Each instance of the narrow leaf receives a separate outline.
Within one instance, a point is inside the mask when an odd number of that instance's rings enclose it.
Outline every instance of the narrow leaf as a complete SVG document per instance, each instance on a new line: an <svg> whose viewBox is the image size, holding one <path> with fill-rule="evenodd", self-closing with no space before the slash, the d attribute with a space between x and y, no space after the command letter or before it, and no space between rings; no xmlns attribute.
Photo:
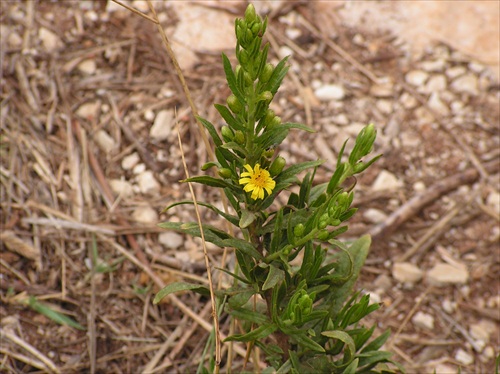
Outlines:
<svg viewBox="0 0 500 374"><path fill-rule="evenodd" d="M166 286L161 290L157 293L153 301L154 304L156 304L169 294L177 292L190 290L206 296L210 295L209 289L204 286L189 283L185 282L176 282L170 284Z"/></svg>
<svg viewBox="0 0 500 374"><path fill-rule="evenodd" d="M246 342L263 339L271 334L278 329L275 324L265 324L245 334L237 334L227 337L223 342L231 341L235 341Z"/></svg>
<svg viewBox="0 0 500 374"><path fill-rule="evenodd" d="M250 224L254 222L256 218L256 214L246 209L242 209L241 216L239 223L239 227L243 229L248 227Z"/></svg>
<svg viewBox="0 0 500 374"><path fill-rule="evenodd" d="M85 330L85 328L73 319L61 313L54 310L49 306L39 302L34 296L30 296L28 304L32 309L39 313L44 315L53 321L57 323L62 325L66 325L80 330Z"/></svg>
<svg viewBox="0 0 500 374"><path fill-rule="evenodd" d="M285 272L277 267L271 264L269 272L267 277L262 287L262 290L266 290L270 289L274 287L282 281L284 280L285 276Z"/></svg>

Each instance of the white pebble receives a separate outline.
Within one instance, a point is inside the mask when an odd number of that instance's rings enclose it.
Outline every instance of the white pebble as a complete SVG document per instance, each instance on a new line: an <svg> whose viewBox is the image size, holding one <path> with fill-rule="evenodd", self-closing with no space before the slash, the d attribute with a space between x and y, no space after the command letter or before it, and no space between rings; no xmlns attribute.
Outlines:
<svg viewBox="0 0 500 374"><path fill-rule="evenodd" d="M150 136L153 141L162 141L168 138L172 130L173 120L173 111L169 110L162 110L157 114L153 125L150 130Z"/></svg>
<svg viewBox="0 0 500 374"><path fill-rule="evenodd" d="M133 212L132 216L135 221L139 223L148 224L150 224L158 222L158 213L151 207L147 205L143 205L145 206L140 206Z"/></svg>
<svg viewBox="0 0 500 374"><path fill-rule="evenodd" d="M140 158L137 152L136 152L124 157L121 163L122 168L125 170L129 170L139 163L140 159Z"/></svg>
<svg viewBox="0 0 500 374"><path fill-rule="evenodd" d="M434 329L434 318L432 315L425 313L421 311L419 311L412 317L412 321L415 326L425 329L432 330Z"/></svg>
<svg viewBox="0 0 500 374"><path fill-rule="evenodd" d="M423 276L422 270L413 264L406 262L396 263L393 265L392 272L393 277L400 283L415 283L421 280Z"/></svg>
<svg viewBox="0 0 500 374"><path fill-rule="evenodd" d="M109 153L115 150L117 146L115 141L107 132L103 130L99 130L95 135L94 138L96 142L101 149L102 150L107 153Z"/></svg>
<svg viewBox="0 0 500 374"><path fill-rule="evenodd" d="M473 363L474 361L474 357L465 351L463 349L459 348L456 353L455 358L457 361L465 365L469 365Z"/></svg>
<svg viewBox="0 0 500 374"><path fill-rule="evenodd" d="M467 270L465 266L455 266L448 264L440 263L435 265L432 269L427 272L427 280L429 284L437 286L444 286L452 284L464 284L468 281L469 275Z"/></svg>
<svg viewBox="0 0 500 374"><path fill-rule="evenodd" d="M159 234L158 240L160 244L167 248L174 249L176 249L180 247L184 242L184 237L179 234L175 232L173 232L167 231L169 232L164 232Z"/></svg>
<svg viewBox="0 0 500 374"><path fill-rule="evenodd" d="M151 195L158 194L160 191L160 185L159 183L155 178L152 171L147 170L138 175L137 180L141 193Z"/></svg>
<svg viewBox="0 0 500 374"><path fill-rule="evenodd" d="M317 88L314 93L317 98L322 101L341 100L345 97L345 92L344 88L340 85L336 84L331 84L327 85L324 85Z"/></svg>
<svg viewBox="0 0 500 374"><path fill-rule="evenodd" d="M117 179L113 179L109 181L110 186L114 193L119 196L125 198L129 197L133 195L133 191L132 184L129 182L125 180Z"/></svg>
<svg viewBox="0 0 500 374"><path fill-rule="evenodd" d="M398 180L396 176L388 171L382 170L377 177L372 186L372 191L381 191L397 189L402 187L403 185L402 181Z"/></svg>

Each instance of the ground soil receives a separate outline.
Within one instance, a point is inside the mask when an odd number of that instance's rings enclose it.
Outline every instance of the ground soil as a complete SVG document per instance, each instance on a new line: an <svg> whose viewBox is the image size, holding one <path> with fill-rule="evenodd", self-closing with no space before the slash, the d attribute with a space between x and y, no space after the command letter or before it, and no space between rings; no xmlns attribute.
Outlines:
<svg viewBox="0 0 500 374"><path fill-rule="evenodd" d="M210 307L208 300L187 292L158 305L151 303L160 285L179 280L206 283L206 272L200 243L188 237L162 236L157 221L194 221L194 212L189 208L162 210L171 203L190 198L188 187L178 182L184 177L174 119L161 137L150 130L160 112L177 117L189 171L195 176L208 157L180 81L154 23L127 10L111 10L105 1L71 2L1 2L0 220L2 227L0 250L1 318L0 369L8 373L43 372L81 373L195 372L209 335ZM359 209L344 240L371 233L373 246L357 286L383 306L368 319L380 332L390 327L392 334L385 348L412 373L492 373L500 342L499 173L499 85L494 73L478 61L445 43L431 43L417 58L389 31L370 32L336 20L330 33L317 29L318 8L304 2L287 2L281 8L268 8L272 62L290 53L290 71L272 107L284 120L305 123L317 131L313 135L293 131L279 150L289 163L322 158L326 161L317 174L317 183L327 181L335 167L337 153L346 137L353 138L364 124L373 122L379 131L374 151L384 156L357 180L355 204ZM196 52L181 59L187 86L200 114L218 126L223 125L212 104L224 102L229 94L220 60L220 51L209 44L193 48ZM156 3L161 24L179 45L190 46L189 40L175 34L185 14L179 3ZM210 2L196 4L204 13L215 12L226 20L243 14L245 4ZM438 264L448 264L461 271L461 276L437 285L431 271ZM62 313L80 325L59 324L39 311L43 307ZM219 192L196 186L198 199L220 205ZM403 262L422 273L418 280L396 273L394 265ZM328 85L335 85L336 99L325 99L318 93ZM209 246L211 262L217 267L223 255L220 250ZM222 225L213 214L202 211L204 221ZM242 357L236 354L233 369L240 372ZM230 44L224 50L234 62L234 47ZM150 15L144 1L133 4ZM227 334L228 320L223 319L221 329ZM217 27L213 22L202 25L206 30Z"/></svg>

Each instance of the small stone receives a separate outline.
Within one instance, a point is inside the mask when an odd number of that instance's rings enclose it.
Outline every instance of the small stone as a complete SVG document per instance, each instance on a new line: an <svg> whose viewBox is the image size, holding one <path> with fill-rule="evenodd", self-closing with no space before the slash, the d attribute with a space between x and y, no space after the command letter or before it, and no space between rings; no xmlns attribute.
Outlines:
<svg viewBox="0 0 500 374"><path fill-rule="evenodd" d="M372 191L383 191L397 189L401 188L403 185L402 181L398 180L396 176L388 171L382 170L377 177L372 186Z"/></svg>
<svg viewBox="0 0 500 374"><path fill-rule="evenodd" d="M332 121L336 124L344 126L349 124L349 120L347 116L344 114L340 114L333 117L332 116Z"/></svg>
<svg viewBox="0 0 500 374"><path fill-rule="evenodd" d="M422 270L416 266L410 263L406 262L402 262L400 263L394 263L392 270L392 275L398 282L403 283L415 283L421 280L423 276Z"/></svg>
<svg viewBox="0 0 500 374"><path fill-rule="evenodd" d="M374 280L373 284L376 290L381 291L386 291L392 287L392 282L390 277L385 274L381 274Z"/></svg>
<svg viewBox="0 0 500 374"><path fill-rule="evenodd" d="M138 175L137 180L141 193L149 195L154 195L160 193L160 185L158 181L154 178L153 172L147 170Z"/></svg>
<svg viewBox="0 0 500 374"><path fill-rule="evenodd" d="M290 56L290 57L294 55L294 51L290 48L286 46L283 46L279 48L278 53L279 57L282 59L286 57Z"/></svg>
<svg viewBox="0 0 500 374"><path fill-rule="evenodd" d="M469 333L474 339L484 341L482 342L488 343L490 339L491 334L495 334L494 333L496 329L496 325L492 322L487 320L482 320L477 323L471 324L469 328Z"/></svg>
<svg viewBox="0 0 500 374"><path fill-rule="evenodd" d="M95 119L97 117L99 109L101 105L102 104L98 101L93 101L95 102L88 102L81 105L80 106L76 111L76 115L77 115L82 118L89 120Z"/></svg>
<svg viewBox="0 0 500 374"><path fill-rule="evenodd" d="M465 266L455 266L448 264L440 263L435 265L432 269L427 272L427 280L429 284L437 286L444 286L452 284L465 284L468 280L469 275L467 270Z"/></svg>
<svg viewBox="0 0 500 374"><path fill-rule="evenodd" d="M454 80L451 85L451 88L457 92L462 93L473 95L478 95L478 80L476 76L472 74L466 74L459 77Z"/></svg>
<svg viewBox="0 0 500 374"><path fill-rule="evenodd" d="M288 38L293 40L296 39L302 35L302 31L299 29L294 27L290 27L285 30L285 33Z"/></svg>
<svg viewBox="0 0 500 374"><path fill-rule="evenodd" d="M155 114L153 110L149 109L144 112L144 119L148 121L153 121L155 118Z"/></svg>
<svg viewBox="0 0 500 374"><path fill-rule="evenodd" d="M400 100L401 104L403 105L405 109L412 109L417 106L418 102L416 98L407 92L405 92L401 95Z"/></svg>
<svg viewBox="0 0 500 374"><path fill-rule="evenodd" d="M462 349L460 347L455 354L455 359L459 362L465 365L471 365L473 362L474 364L474 357Z"/></svg>
<svg viewBox="0 0 500 374"><path fill-rule="evenodd" d="M412 321L415 326L418 327L425 329L432 330L434 329L434 318L432 315L422 312L423 311L419 311L412 317Z"/></svg>
<svg viewBox="0 0 500 374"><path fill-rule="evenodd" d="M422 91L425 93L432 93L445 90L447 86L447 81L445 76L443 75L433 75L427 82Z"/></svg>
<svg viewBox="0 0 500 374"><path fill-rule="evenodd" d="M413 70L409 72L408 72L405 77L406 82L414 86L422 86L427 80L429 76L429 74L424 71L420 70Z"/></svg>
<svg viewBox="0 0 500 374"><path fill-rule="evenodd" d="M378 100L376 103L376 107L384 114L388 114L392 113L393 109L393 102L390 100Z"/></svg>
<svg viewBox="0 0 500 374"><path fill-rule="evenodd" d="M132 170L133 174L138 175L142 174L146 169L146 165L144 163L140 163L136 165L135 165Z"/></svg>
<svg viewBox="0 0 500 374"><path fill-rule="evenodd" d="M428 61L424 61L420 63L420 67L425 71L430 72L439 72L443 70L446 66L446 60L442 59L438 59L436 60Z"/></svg>
<svg viewBox="0 0 500 374"><path fill-rule="evenodd" d="M418 193L424 192L426 190L426 186L424 182L420 181L418 181L413 184L413 190Z"/></svg>
<svg viewBox="0 0 500 374"><path fill-rule="evenodd" d="M184 237L179 234L175 232L164 232L159 234L158 239L159 243L165 247L166 248L172 249L176 249L180 247L184 242Z"/></svg>
<svg viewBox="0 0 500 374"><path fill-rule="evenodd" d="M133 219L137 222L139 223L148 224L157 223L158 221L158 213L151 207L147 205L143 205L145 206L140 206L136 208L132 215Z"/></svg>
<svg viewBox="0 0 500 374"><path fill-rule="evenodd" d="M457 303L452 301L448 299L444 299L442 303L442 305L443 309L446 313L451 314L455 311L457 307Z"/></svg>
<svg viewBox="0 0 500 374"><path fill-rule="evenodd" d="M21 46L23 41L22 37L18 34L15 32L11 32L8 37L7 40L8 43L10 47L15 48L17 48Z"/></svg>
<svg viewBox="0 0 500 374"><path fill-rule="evenodd" d="M363 214L364 218L366 219L371 223L377 224L383 222L387 219L387 215L382 211L374 208L368 208Z"/></svg>
<svg viewBox="0 0 500 374"><path fill-rule="evenodd" d="M140 159L140 158L137 152L136 152L124 157L121 163L122 168L125 170L129 170L139 163Z"/></svg>
<svg viewBox="0 0 500 374"><path fill-rule="evenodd" d="M445 73L448 78L453 79L462 75L466 73L466 68L462 66L456 66L448 69L447 69Z"/></svg>
<svg viewBox="0 0 500 374"><path fill-rule="evenodd" d="M457 369L454 367L446 364L440 363L434 369L430 368L429 371L430 372L437 374L452 374L457 373Z"/></svg>
<svg viewBox="0 0 500 374"><path fill-rule="evenodd" d="M494 358L495 356L495 351L493 347L491 346L486 346L483 351L480 357L481 361L485 363Z"/></svg>
<svg viewBox="0 0 500 374"><path fill-rule="evenodd" d="M97 144L105 153L109 153L115 150L117 146L117 145L113 137L110 136L107 132L103 130L98 130L94 137L94 138Z"/></svg>
<svg viewBox="0 0 500 374"><path fill-rule="evenodd" d="M86 59L81 62L77 65L77 69L82 73L88 75L93 75L96 71L97 66L96 65L96 61L93 59Z"/></svg>
<svg viewBox="0 0 500 374"><path fill-rule="evenodd" d="M153 125L150 130L150 136L153 141L161 141L166 140L172 131L173 119L174 116L172 110L162 110L157 114Z"/></svg>
<svg viewBox="0 0 500 374"><path fill-rule="evenodd" d="M125 180L117 179L113 179L109 181L111 189L112 189L115 194L121 197L125 198L129 197L133 195L133 191L132 184L129 182Z"/></svg>
<svg viewBox="0 0 500 374"><path fill-rule="evenodd" d="M447 116L450 114L450 110L446 104L440 99L439 93L435 92L433 93L432 93L428 101L428 103L429 107L437 113L443 116Z"/></svg>
<svg viewBox="0 0 500 374"><path fill-rule="evenodd" d="M331 84L327 85L324 85L317 88L314 93L317 98L322 101L341 100L345 97L345 92L344 88L340 85L336 84Z"/></svg>
<svg viewBox="0 0 500 374"><path fill-rule="evenodd" d="M39 30L38 35L45 49L50 52L54 51L60 48L62 48L63 44L61 40L58 35L57 35L51 31L43 27L40 27Z"/></svg>
<svg viewBox="0 0 500 374"><path fill-rule="evenodd" d="M391 82L384 82L386 83L376 84L372 85L370 89L370 95L380 98L388 98L393 97L395 93L394 90L394 84Z"/></svg>
<svg viewBox="0 0 500 374"><path fill-rule="evenodd" d="M492 208L496 212L500 212L500 193L496 191L493 191L489 193L486 199L486 204Z"/></svg>

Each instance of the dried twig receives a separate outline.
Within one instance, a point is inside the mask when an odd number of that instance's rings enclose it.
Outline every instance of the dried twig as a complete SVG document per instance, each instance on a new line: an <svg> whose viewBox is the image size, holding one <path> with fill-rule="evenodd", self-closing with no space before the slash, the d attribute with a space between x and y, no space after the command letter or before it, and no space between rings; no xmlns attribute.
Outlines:
<svg viewBox="0 0 500 374"><path fill-rule="evenodd" d="M476 168L472 168L463 172L443 179L432 186L422 193L415 196L390 215L387 220L371 229L369 233L372 237L374 242L385 240L398 228L404 223L414 216L422 209L429 204L433 202L443 195L463 185L469 184L474 182L478 179L480 175ZM486 171L490 173L498 172L500 165L500 160L494 160L484 165Z"/></svg>

